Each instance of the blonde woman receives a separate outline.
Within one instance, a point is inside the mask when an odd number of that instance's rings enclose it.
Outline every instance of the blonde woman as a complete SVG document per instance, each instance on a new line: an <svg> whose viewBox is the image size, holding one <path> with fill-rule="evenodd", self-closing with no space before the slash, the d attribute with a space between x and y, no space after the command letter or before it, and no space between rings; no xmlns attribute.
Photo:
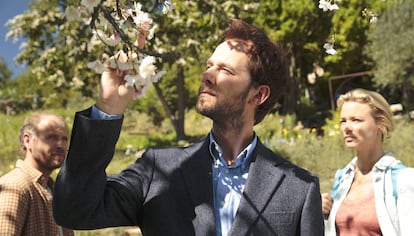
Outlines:
<svg viewBox="0 0 414 236"><path fill-rule="evenodd" d="M355 89L339 97L337 104L340 111L340 127L344 140L345 146L355 151L356 155L348 165L336 172L335 179L331 193L322 193L322 209L325 216L325 236L338 235L372 235L399 236L414 235L414 169L406 167L390 153L384 152L383 144L384 140L393 129L392 116L388 102L379 93L362 89Z"/></svg>

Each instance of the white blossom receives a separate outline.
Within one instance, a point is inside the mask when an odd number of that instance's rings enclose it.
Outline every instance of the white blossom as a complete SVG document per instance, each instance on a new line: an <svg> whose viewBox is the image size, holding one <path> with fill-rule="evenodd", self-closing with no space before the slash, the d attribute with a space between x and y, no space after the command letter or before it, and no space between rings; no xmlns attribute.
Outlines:
<svg viewBox="0 0 414 236"><path fill-rule="evenodd" d="M87 65L88 68L93 69L96 73L101 74L105 71L105 68L103 64L100 60L94 60L96 61L89 62Z"/></svg>
<svg viewBox="0 0 414 236"><path fill-rule="evenodd" d="M138 13L138 12L142 12L141 8L142 10L142 4L138 2L134 2L134 9L129 9L132 11Z"/></svg>
<svg viewBox="0 0 414 236"><path fill-rule="evenodd" d="M140 11L141 12L137 12L135 17L133 17L133 20L136 25L140 28L140 27L144 27L149 28L153 21L150 17L148 13Z"/></svg>
<svg viewBox="0 0 414 236"><path fill-rule="evenodd" d="M102 16L99 16L97 21L96 22L96 26L98 27L102 27L105 31L109 29L112 29L112 26L106 18Z"/></svg>
<svg viewBox="0 0 414 236"><path fill-rule="evenodd" d="M243 9L245 11L258 9L260 7L260 3L250 3L248 4L244 4Z"/></svg>
<svg viewBox="0 0 414 236"><path fill-rule="evenodd" d="M333 55L337 54L337 51L333 48L333 44L329 43L325 43L323 46L323 47L326 51L327 54Z"/></svg>
<svg viewBox="0 0 414 236"><path fill-rule="evenodd" d="M101 0L81 0L81 5L85 7L89 12L93 12L94 8L100 4Z"/></svg>
<svg viewBox="0 0 414 236"><path fill-rule="evenodd" d="M75 77L77 76L73 77L71 82L70 83L71 86L80 88L80 87L84 86L85 83L77 77Z"/></svg>
<svg viewBox="0 0 414 236"><path fill-rule="evenodd" d="M70 22L71 21L76 21L80 19L80 14L78 10L78 9L73 6L68 6L65 11L65 15L67 20Z"/></svg>
<svg viewBox="0 0 414 236"><path fill-rule="evenodd" d="M106 44L110 46L114 46L118 45L121 41L121 36L120 38L119 34L115 33L109 36L103 32L104 31L97 29L99 30L94 31L94 36L98 38L104 42Z"/></svg>
<svg viewBox="0 0 414 236"><path fill-rule="evenodd" d="M176 61L176 63L183 66L187 65L187 63L185 59L181 57L181 58Z"/></svg>
<svg viewBox="0 0 414 236"><path fill-rule="evenodd" d="M155 83L159 81L159 79L167 73L165 70L163 70L158 72L152 77L151 78L151 82Z"/></svg>
<svg viewBox="0 0 414 236"><path fill-rule="evenodd" d="M28 45L29 44L25 41L26 42L22 42L19 47L19 50L21 50L25 49Z"/></svg>
<svg viewBox="0 0 414 236"><path fill-rule="evenodd" d="M324 70L322 67L316 64L314 66L314 71L318 77L322 77L325 71Z"/></svg>
<svg viewBox="0 0 414 236"><path fill-rule="evenodd" d="M136 85L141 86L141 83L142 85L144 81L142 77L141 77L137 74L138 75L133 75L127 74L129 75L126 75L124 79L126 82L126 86L132 86Z"/></svg>
<svg viewBox="0 0 414 236"><path fill-rule="evenodd" d="M311 72L313 73L308 73L307 75L307 79L309 84L315 84L316 80L316 76L317 77L315 72Z"/></svg>
<svg viewBox="0 0 414 236"><path fill-rule="evenodd" d="M112 56L109 60L109 67L114 69L118 69L124 71L131 70L133 69L133 65L130 61L122 62L122 61L117 59L113 57Z"/></svg>
<svg viewBox="0 0 414 236"><path fill-rule="evenodd" d="M375 24L378 20L378 17L376 16L372 16L369 21L371 24Z"/></svg>
<svg viewBox="0 0 414 236"><path fill-rule="evenodd" d="M120 43L121 42L121 38L118 33L115 33L113 34L109 37L105 39L108 41L106 41L108 45L113 46L114 46Z"/></svg>
<svg viewBox="0 0 414 236"><path fill-rule="evenodd" d="M337 4L333 3L331 3L331 1L324 0L320 0L319 2L319 6L318 7L324 11L329 11L338 10L339 8Z"/></svg>
<svg viewBox="0 0 414 236"><path fill-rule="evenodd" d="M156 25L155 23L148 32L147 37L148 40L150 40L154 37L155 31L158 27L157 23Z"/></svg>
<svg viewBox="0 0 414 236"><path fill-rule="evenodd" d="M155 61L155 57L151 56L145 56L147 57L143 58L139 67L139 73L142 78L147 79L148 77L148 79L155 75L156 66L154 65Z"/></svg>
<svg viewBox="0 0 414 236"><path fill-rule="evenodd" d="M174 3L169 0L164 1L162 4L161 3L158 7L159 10L164 14L166 14L171 11L175 8L175 3Z"/></svg>
<svg viewBox="0 0 414 236"><path fill-rule="evenodd" d="M153 38L154 33L158 26L153 21L149 13L143 11L143 7L141 3L134 1L132 6L128 4L121 4L118 11L110 10L110 16L113 21L109 22L106 15L101 14L101 9L95 8L102 3L102 7L109 8L113 7L113 2L98 0L81 0L79 6L68 6L65 11L65 16L67 21L79 20L81 23L90 24L92 19L95 26L91 40L83 48L89 52L92 51L96 46L104 44L119 51L113 55L108 55L104 52L101 58L106 60L106 66L110 68L123 71L125 83L126 87L134 87L135 90L134 95L135 98L143 96L150 87L152 83L158 82L161 77L167 73L163 70L157 73L156 61L156 57L130 49L127 53L121 44L124 39L119 36L123 33L133 43L136 39L137 35L145 31L147 37L138 38L142 41ZM100 74L106 70L105 65L99 60L95 60L87 63L87 67ZM157 6L157 10L165 14L174 9L175 5L171 0L166 0ZM82 86L84 82L75 77L71 81L71 86ZM97 18L92 17L93 10L98 11ZM157 50L162 54L162 47L158 45ZM131 18L135 27L129 27ZM60 82L56 76L49 78ZM189 45L196 44L197 42L188 41ZM34 27L40 22L33 22ZM114 27L113 23L117 24L119 27ZM14 31L12 35L18 35ZM122 32L117 31L121 28Z"/></svg>

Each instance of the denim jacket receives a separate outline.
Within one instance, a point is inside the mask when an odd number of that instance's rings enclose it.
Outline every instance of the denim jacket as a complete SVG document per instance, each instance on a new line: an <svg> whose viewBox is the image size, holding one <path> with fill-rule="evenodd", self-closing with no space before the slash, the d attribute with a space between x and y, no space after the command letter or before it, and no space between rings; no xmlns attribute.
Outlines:
<svg viewBox="0 0 414 236"><path fill-rule="evenodd" d="M401 162L393 157L390 153L387 153L373 166L373 178L375 202L376 211L382 234L388 236L404 236L413 235L414 229L414 168L402 168L397 171L391 171L399 167L403 166ZM333 199L333 205L328 220L325 221L325 236L336 236L336 231L335 222L337 211L344 200L350 188L354 178L355 172L354 167L358 157L354 157L352 161L345 167L337 171L335 175L335 180L331 195Z"/></svg>

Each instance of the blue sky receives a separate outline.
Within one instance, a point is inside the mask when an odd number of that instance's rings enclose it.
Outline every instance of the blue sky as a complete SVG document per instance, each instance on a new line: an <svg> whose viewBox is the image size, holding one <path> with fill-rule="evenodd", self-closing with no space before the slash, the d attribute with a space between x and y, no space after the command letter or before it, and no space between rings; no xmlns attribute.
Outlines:
<svg viewBox="0 0 414 236"><path fill-rule="evenodd" d="M5 41L5 36L8 31L8 29L5 25L8 19L13 18L14 16L22 13L28 9L28 4L32 0L17 0L7 1L1 0L0 3L0 55L7 63L9 69L13 71L13 77L17 76L21 72L25 70L24 66L16 66L14 61L14 57L18 54L19 50L20 41L14 44L12 39Z"/></svg>

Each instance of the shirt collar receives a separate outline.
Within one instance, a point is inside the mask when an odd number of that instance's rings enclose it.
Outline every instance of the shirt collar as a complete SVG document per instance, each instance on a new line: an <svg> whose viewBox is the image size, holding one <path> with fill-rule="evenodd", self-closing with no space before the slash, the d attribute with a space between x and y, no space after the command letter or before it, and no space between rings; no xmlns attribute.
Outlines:
<svg viewBox="0 0 414 236"><path fill-rule="evenodd" d="M391 153L385 153L377 162L374 166L379 169L381 170L385 170L392 166L399 161L393 157Z"/></svg>
<svg viewBox="0 0 414 236"><path fill-rule="evenodd" d="M375 163L373 168L376 168L380 170L385 170L391 166L395 163L398 162L392 155L391 153L386 153ZM358 157L354 157L350 163L345 167L347 169L346 172L354 171L355 169L355 167Z"/></svg>
<svg viewBox="0 0 414 236"><path fill-rule="evenodd" d="M22 160L17 160L16 165L16 167L21 169L26 173L36 182L40 184L44 187L48 187L52 188L54 183L54 181L48 176L43 175L43 173L35 168L29 165L25 162Z"/></svg>
<svg viewBox="0 0 414 236"><path fill-rule="evenodd" d="M254 132L254 136L252 142L243 149L241 153L237 156L235 164L231 166L233 167L237 167L243 164L247 165L250 161L252 154L257 144L257 136ZM223 160L221 155L222 151L220 146L215 140L212 133L211 131L209 134L210 145L209 146L210 155L215 163L218 159L219 160L223 163L225 163L225 161Z"/></svg>

